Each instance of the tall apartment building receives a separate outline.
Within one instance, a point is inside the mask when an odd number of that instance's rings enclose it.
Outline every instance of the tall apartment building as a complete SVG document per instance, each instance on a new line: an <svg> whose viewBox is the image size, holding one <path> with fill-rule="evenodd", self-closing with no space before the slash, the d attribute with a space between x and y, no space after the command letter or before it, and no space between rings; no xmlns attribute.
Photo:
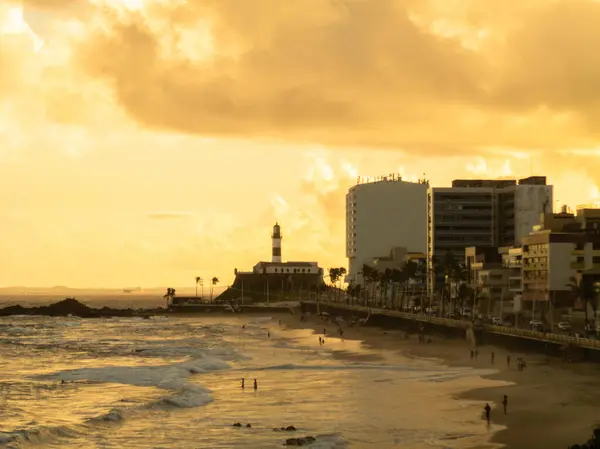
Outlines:
<svg viewBox="0 0 600 449"><path fill-rule="evenodd" d="M346 196L346 255L349 262L347 281L358 281L357 274L361 271L363 264L377 258L389 256L391 249L397 247L404 247L408 252L425 253L427 248L427 196L428 182L424 180L414 183L390 176L382 177L379 181L358 184L350 188Z"/></svg>
<svg viewBox="0 0 600 449"><path fill-rule="evenodd" d="M428 194L428 237L427 254L429 267L434 267L434 258L443 258L446 253L453 253L458 260L462 260L466 247L495 247L512 246L528 234L539 221L541 213L552 213L553 197L553 187L546 184L546 177L535 176L518 180L454 180L450 188L430 188ZM438 270L430 269L430 292L438 291L444 281L443 274Z"/></svg>

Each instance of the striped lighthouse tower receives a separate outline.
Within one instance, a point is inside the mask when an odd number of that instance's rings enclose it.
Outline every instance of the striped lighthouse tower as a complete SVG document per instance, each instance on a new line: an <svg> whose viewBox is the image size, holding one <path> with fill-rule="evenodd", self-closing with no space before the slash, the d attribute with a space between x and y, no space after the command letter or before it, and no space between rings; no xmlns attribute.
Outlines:
<svg viewBox="0 0 600 449"><path fill-rule="evenodd" d="M273 228L272 241L272 263L282 263L281 252L281 242L282 238L280 230L280 226L276 223Z"/></svg>

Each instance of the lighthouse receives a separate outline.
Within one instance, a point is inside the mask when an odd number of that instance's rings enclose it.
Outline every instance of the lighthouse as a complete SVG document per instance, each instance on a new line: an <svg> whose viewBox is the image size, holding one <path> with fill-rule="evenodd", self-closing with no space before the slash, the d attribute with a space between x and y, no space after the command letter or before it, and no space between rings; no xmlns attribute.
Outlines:
<svg viewBox="0 0 600 449"><path fill-rule="evenodd" d="M276 223L273 228L272 239L272 263L282 263L281 252L281 242L282 238L280 230L280 226Z"/></svg>

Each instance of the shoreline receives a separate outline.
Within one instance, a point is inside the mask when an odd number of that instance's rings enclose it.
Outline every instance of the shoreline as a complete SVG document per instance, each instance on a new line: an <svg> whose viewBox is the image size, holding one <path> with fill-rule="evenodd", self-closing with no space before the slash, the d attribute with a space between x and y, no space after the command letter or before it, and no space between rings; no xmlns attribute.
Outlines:
<svg viewBox="0 0 600 449"><path fill-rule="evenodd" d="M488 402L492 407L492 426L501 425L501 429L493 431L489 442L511 449L531 448L550 449L562 449L587 440L600 419L596 418L600 401L600 368L596 364L583 362L571 364L539 354L520 353L488 345L477 346L479 357L471 360L471 346L464 340L433 337L431 344L419 344L416 334L410 335L408 340L404 340L404 332L387 330L368 326L351 327L343 324L344 340L360 341L364 346L373 350L391 351L409 357L422 360L438 360L446 366L480 369L494 369L496 373L480 376L485 379L506 382L504 386L476 387L455 395L456 399L481 402L481 409ZM327 332L324 338L339 338L337 324L323 321L311 316L300 322L300 315L273 314L273 325L277 326L278 319L285 328L313 330L316 339L326 328ZM522 356L528 365L523 371L518 371L515 360ZM504 415L501 401L506 393L508 397L508 413ZM507 367L507 356L511 357L511 364ZM494 365L491 360L492 351L495 355Z"/></svg>

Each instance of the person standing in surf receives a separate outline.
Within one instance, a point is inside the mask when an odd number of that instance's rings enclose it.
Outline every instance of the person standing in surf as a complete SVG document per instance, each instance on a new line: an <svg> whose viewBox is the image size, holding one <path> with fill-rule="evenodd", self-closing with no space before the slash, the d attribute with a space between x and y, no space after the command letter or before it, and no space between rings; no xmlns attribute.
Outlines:
<svg viewBox="0 0 600 449"><path fill-rule="evenodd" d="M244 390L245 388L245 380L246 379L242 378L241 383L241 389Z"/></svg>
<svg viewBox="0 0 600 449"><path fill-rule="evenodd" d="M257 381L258 380L254 379L254 383L253 385L255 392L258 388L258 386Z"/></svg>
<svg viewBox="0 0 600 449"><path fill-rule="evenodd" d="M491 413L491 408L488 402L485 406L484 408L485 418L488 426L490 425Z"/></svg>

